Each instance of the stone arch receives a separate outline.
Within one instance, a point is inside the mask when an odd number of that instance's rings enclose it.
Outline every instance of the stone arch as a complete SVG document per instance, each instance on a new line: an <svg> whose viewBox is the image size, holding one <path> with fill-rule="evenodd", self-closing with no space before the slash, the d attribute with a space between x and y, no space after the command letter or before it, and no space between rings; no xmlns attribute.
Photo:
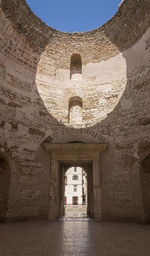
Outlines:
<svg viewBox="0 0 150 256"><path fill-rule="evenodd" d="M82 73L82 62L81 55L77 53L75 53L71 55L70 66L70 79L74 78L74 75L80 75L81 77Z"/></svg>
<svg viewBox="0 0 150 256"><path fill-rule="evenodd" d="M63 143L76 142L81 143L79 142L86 143L107 143L105 137L100 134L92 129L76 129L72 128L68 129L69 128L64 128L62 129L54 132L49 136L45 137L41 143L41 147L44 143Z"/></svg>
<svg viewBox="0 0 150 256"><path fill-rule="evenodd" d="M77 105L81 107L82 109L83 105L82 98L81 98L78 96L73 96L75 97L71 97L69 100L69 109L72 107Z"/></svg>
<svg viewBox="0 0 150 256"><path fill-rule="evenodd" d="M84 170L86 173L91 169L92 163L91 161L83 161L79 160L81 161L77 160L79 161L64 161L64 163L62 162L64 165L64 171L66 172L69 168L74 167L79 167L83 169L84 169Z"/></svg>
<svg viewBox="0 0 150 256"><path fill-rule="evenodd" d="M9 192L10 186L10 168L9 163L7 157L3 154L0 153L0 221L5 221L8 207Z"/></svg>

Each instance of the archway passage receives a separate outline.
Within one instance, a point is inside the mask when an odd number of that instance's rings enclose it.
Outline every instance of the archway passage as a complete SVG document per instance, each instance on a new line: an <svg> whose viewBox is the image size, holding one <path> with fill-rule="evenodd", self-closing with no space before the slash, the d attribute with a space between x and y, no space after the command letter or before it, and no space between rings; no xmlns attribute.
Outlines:
<svg viewBox="0 0 150 256"><path fill-rule="evenodd" d="M65 211L64 211L66 219L67 218L80 218L87 217L87 203L88 199L87 186L87 175L86 171L82 168L78 166L76 166L69 168L65 173L65 184L64 203L64 207Z"/></svg>
<svg viewBox="0 0 150 256"><path fill-rule="evenodd" d="M150 223L150 155L149 155L142 161L141 166L140 173L141 183L141 187L143 203L144 216L144 220L146 223Z"/></svg>
<svg viewBox="0 0 150 256"><path fill-rule="evenodd" d="M43 147L51 152L51 161L50 182L51 180L50 188L50 192L49 209L48 220L55 220L59 217L64 215L64 206L65 184L65 173L69 168L73 166L75 167L79 166L84 169L87 173L87 181L88 199L88 203L87 214L91 216L96 220L101 220L102 214L102 198L101 200L102 195L101 190L102 190L101 183L101 176L100 157L101 153L107 148L107 144L91 144L79 143L57 144L50 144L44 143Z"/></svg>
<svg viewBox="0 0 150 256"><path fill-rule="evenodd" d="M9 195L10 181L10 170L9 165L5 157L1 155L0 156L0 220L1 222L5 221L7 212L8 200Z"/></svg>
<svg viewBox="0 0 150 256"><path fill-rule="evenodd" d="M58 180L55 184L55 188L54 187L53 191L55 190L55 195L57 195L54 200L50 200L49 217L50 221L52 217L52 221L53 220L61 216L68 216L67 212L65 212L64 202L65 194L65 184L66 180L65 175L68 169L69 169L73 166L75 167L80 166L80 168L86 170L87 176L87 192L88 196L87 201L87 206L82 208L86 208L83 215L88 216L94 217L96 220L101 219L101 210L99 207L101 204L101 189L99 177L100 172L99 165L99 161L85 160L87 159L81 160L70 160L66 158L68 157L69 159L69 152L66 152L66 156L64 151L62 157L62 158L65 158L66 160L51 160L51 179L52 181L55 176L55 181ZM97 180L99 184L96 189L97 190L99 190L99 194L96 194L96 191L94 192L95 187L94 189ZM73 211L72 215L73 215L77 217L77 213L74 212L78 209L76 207ZM56 216L53 216L55 206L57 206L57 210L55 212ZM81 153L79 152L74 152L74 158L76 158L76 155ZM76 202L72 203L72 204L76 203L77 206L79 203L79 197L77 203L77 199L76 197ZM81 209L81 216L83 212L82 210L84 209ZM95 210L94 207L94 200L95 202ZM95 200L94 198L94 194L95 192ZM94 163L98 163L98 165L96 164ZM69 216L71 216L70 214L69 212ZM56 154L55 157L57 158ZM60 156L57 157L60 158ZM92 181L94 180L95 182Z"/></svg>

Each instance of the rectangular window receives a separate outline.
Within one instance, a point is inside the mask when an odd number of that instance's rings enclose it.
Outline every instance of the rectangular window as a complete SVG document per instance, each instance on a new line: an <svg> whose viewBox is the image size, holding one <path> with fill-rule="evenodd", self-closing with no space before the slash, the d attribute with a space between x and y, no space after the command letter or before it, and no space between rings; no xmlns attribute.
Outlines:
<svg viewBox="0 0 150 256"><path fill-rule="evenodd" d="M78 175L73 175L72 178L72 180L78 180Z"/></svg>
<svg viewBox="0 0 150 256"><path fill-rule="evenodd" d="M77 167L74 167L74 172L77 172Z"/></svg>
<svg viewBox="0 0 150 256"><path fill-rule="evenodd" d="M77 192L77 186L74 186L74 192Z"/></svg>

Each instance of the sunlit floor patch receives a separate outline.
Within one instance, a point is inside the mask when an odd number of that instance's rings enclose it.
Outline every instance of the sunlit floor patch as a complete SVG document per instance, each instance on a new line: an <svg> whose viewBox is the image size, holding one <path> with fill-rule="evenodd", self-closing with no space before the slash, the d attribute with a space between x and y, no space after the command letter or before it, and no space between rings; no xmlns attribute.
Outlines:
<svg viewBox="0 0 150 256"><path fill-rule="evenodd" d="M150 256L150 227L145 225L122 223L103 222L87 221L80 222L72 221L57 222L41 221L32 221L28 222L10 223L0 224L0 255L5 256Z"/></svg>
<svg viewBox="0 0 150 256"><path fill-rule="evenodd" d="M85 222L93 220L89 217L64 217L66 216L58 218L57 222L69 221L78 222Z"/></svg>
<svg viewBox="0 0 150 256"><path fill-rule="evenodd" d="M65 215L57 219L59 220L56 221L60 222L67 221L74 221L78 222L79 221L84 222L93 220L88 216L87 215L87 205L66 205L65 208Z"/></svg>

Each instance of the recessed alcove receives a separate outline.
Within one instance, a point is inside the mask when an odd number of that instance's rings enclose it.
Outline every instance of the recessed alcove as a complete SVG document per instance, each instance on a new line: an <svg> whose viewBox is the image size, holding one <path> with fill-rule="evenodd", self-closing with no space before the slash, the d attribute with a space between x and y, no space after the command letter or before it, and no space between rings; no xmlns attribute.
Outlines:
<svg viewBox="0 0 150 256"><path fill-rule="evenodd" d="M75 97L71 97L69 100L68 118L68 122L72 124L82 124L82 109L83 105L82 100L79 96L73 96Z"/></svg>
<svg viewBox="0 0 150 256"><path fill-rule="evenodd" d="M75 80L82 80L82 62L81 55L77 53L75 55L74 53L71 57L70 64L70 79Z"/></svg>

